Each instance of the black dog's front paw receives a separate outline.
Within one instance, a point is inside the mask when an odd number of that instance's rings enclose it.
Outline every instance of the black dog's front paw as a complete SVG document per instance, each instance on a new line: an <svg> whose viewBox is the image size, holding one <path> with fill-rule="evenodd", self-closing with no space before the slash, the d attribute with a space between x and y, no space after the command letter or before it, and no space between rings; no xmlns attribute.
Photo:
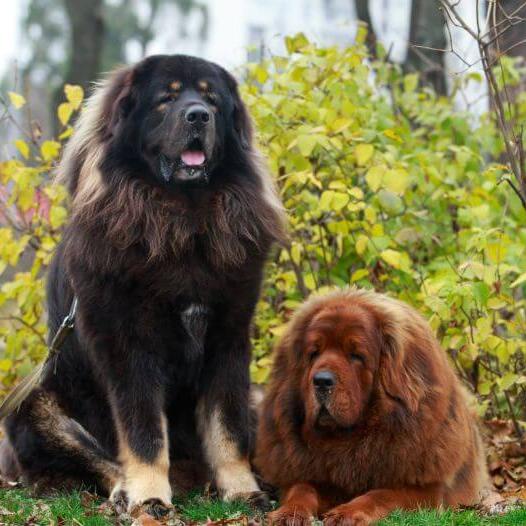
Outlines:
<svg viewBox="0 0 526 526"><path fill-rule="evenodd" d="M109 500L116 515L120 515L127 512L129 503L127 494L125 490L119 485L112 491Z"/></svg>
<svg viewBox="0 0 526 526"><path fill-rule="evenodd" d="M143 511L156 519L159 519L167 515L170 511L170 507L166 506L161 500L154 498L144 501L140 506Z"/></svg>

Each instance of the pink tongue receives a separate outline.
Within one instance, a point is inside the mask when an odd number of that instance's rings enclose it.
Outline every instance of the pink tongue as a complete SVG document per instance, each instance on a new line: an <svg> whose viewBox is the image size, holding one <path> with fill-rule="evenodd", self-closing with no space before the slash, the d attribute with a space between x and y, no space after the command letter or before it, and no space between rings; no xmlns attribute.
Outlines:
<svg viewBox="0 0 526 526"><path fill-rule="evenodd" d="M185 165L190 166L199 166L205 163L205 154L201 151L192 151L188 150L181 153L181 158Z"/></svg>

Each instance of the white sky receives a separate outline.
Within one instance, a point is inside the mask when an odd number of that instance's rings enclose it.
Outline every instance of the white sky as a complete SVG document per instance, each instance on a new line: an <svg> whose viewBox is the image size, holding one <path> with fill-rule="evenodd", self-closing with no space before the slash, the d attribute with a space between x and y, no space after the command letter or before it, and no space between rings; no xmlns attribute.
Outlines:
<svg viewBox="0 0 526 526"><path fill-rule="evenodd" d="M195 49L183 49L183 43L178 39L173 42L167 41L165 37L173 33L170 24L174 23L168 19L168 28L157 28L157 36L150 46L149 53L170 50L200 55L219 62L230 68L243 62L246 57L246 52L248 24L260 23L269 13L280 18L282 10L275 8L283 3L290 5L312 5L321 3L321 0L300 0L296 2L289 0L258 0L250 2L246 0L204 0L210 6L210 23L215 27L207 46L202 45ZM375 0L371 2L373 22L386 43L394 43L395 60L403 60L405 53L408 28L408 17L410 0ZM24 43L20 28L21 19L29 0L0 0L0 78L6 73L14 73L17 54L19 57ZM479 95L485 93L485 84L470 87L471 95L469 100L479 100L480 108L470 108L477 114L485 110L488 102ZM476 50L463 30L460 35L455 35L456 47L463 49L466 56ZM474 2L470 0L462 0L459 6L461 13L469 22L474 23L475 15ZM242 24L232 24L232 13L243 14L247 27L240 27ZM283 28L285 34L293 32L299 28L290 28L286 23ZM478 61L471 71L478 71L481 65ZM290 14L283 17L285 21L296 18ZM456 105L465 106L465 101L458 100ZM453 62L450 66L450 73L456 69ZM189 30L193 24L191 20L187 20ZM275 19L269 26L276 27ZM137 59L129 52L131 60Z"/></svg>
<svg viewBox="0 0 526 526"><path fill-rule="evenodd" d="M20 20L24 9L26 5L26 0L0 0L1 7L0 30L0 77L11 68L16 57L16 52L21 43L20 38Z"/></svg>

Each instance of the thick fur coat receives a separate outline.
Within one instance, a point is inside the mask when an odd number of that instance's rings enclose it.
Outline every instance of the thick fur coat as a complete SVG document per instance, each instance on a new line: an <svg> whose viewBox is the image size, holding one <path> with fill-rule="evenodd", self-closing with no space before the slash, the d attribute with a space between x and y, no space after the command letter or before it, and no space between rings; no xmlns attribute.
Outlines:
<svg viewBox="0 0 526 526"><path fill-rule="evenodd" d="M49 329L52 337L76 296L78 303L75 330L55 359L47 365L42 384L6 422L10 460L3 463L30 483L54 484L69 481L93 484L130 508L144 502L167 506L177 485L212 479L223 498L249 497L259 490L248 463L251 438L249 431L249 328L260 289L263 266L272 242L283 239L282 207L254 146L250 120L233 77L219 66L199 59L177 55L151 57L135 66L120 69L97 87L84 109L60 165L60 179L69 186L72 202L71 217L51 267L48 282Z"/></svg>
<svg viewBox="0 0 526 526"><path fill-rule="evenodd" d="M272 524L309 524L312 516L324 516L327 526L342 524L363 525L377 521L396 508L407 508L467 505L475 503L487 478L483 448L476 422L468 406L463 388L425 320L407 305L379 294L352 289L310 299L296 314L275 351L274 366L260 419L256 452L256 465L265 480L281 489L281 507L269 516Z"/></svg>

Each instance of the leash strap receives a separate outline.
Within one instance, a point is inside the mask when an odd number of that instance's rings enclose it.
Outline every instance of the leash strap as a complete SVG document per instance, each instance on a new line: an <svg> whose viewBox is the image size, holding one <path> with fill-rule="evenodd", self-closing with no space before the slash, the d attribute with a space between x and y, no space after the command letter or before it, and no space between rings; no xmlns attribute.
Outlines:
<svg viewBox="0 0 526 526"><path fill-rule="evenodd" d="M76 312L78 303L76 296L72 302L69 312L63 320L54 336L48 349L48 354L44 362L37 365L30 374L21 380L9 393L0 405L0 422L11 413L19 408L22 403L36 386L40 383L46 364L55 356L58 354L66 338L74 330Z"/></svg>
<svg viewBox="0 0 526 526"><path fill-rule="evenodd" d="M77 309L78 301L76 297L74 297L69 312L63 320L57 331L54 336L49 347L49 352L47 357L46 362L48 361L59 352L66 338L69 334L74 328L75 322L75 317Z"/></svg>

